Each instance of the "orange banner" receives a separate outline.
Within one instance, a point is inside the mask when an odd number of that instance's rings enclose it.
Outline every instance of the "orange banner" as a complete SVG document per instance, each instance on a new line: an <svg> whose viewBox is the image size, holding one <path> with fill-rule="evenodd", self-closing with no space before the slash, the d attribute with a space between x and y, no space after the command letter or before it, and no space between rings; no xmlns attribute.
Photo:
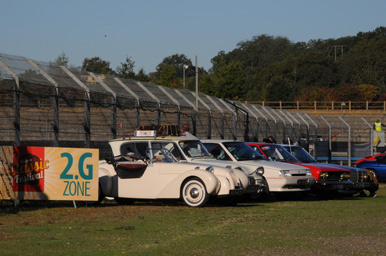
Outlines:
<svg viewBox="0 0 386 256"><path fill-rule="evenodd" d="M3 193L3 199L16 199L14 198L5 198L4 194L14 195L18 200L73 200L96 201L98 197L98 173L99 149L69 148L41 147L13 147L13 157L12 162L8 164L7 168L9 179L12 183L9 187L13 189L7 193Z"/></svg>

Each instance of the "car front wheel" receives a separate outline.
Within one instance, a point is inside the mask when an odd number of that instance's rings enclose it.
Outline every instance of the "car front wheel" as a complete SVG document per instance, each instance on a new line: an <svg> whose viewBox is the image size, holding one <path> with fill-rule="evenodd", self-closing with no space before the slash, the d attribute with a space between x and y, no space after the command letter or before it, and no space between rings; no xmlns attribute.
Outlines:
<svg viewBox="0 0 386 256"><path fill-rule="evenodd" d="M184 201L188 206L197 207L201 207L205 205L208 201L209 199L209 195L206 190L205 186L202 181L196 178L192 178L194 179L190 179L185 182L182 188L181 194Z"/></svg>

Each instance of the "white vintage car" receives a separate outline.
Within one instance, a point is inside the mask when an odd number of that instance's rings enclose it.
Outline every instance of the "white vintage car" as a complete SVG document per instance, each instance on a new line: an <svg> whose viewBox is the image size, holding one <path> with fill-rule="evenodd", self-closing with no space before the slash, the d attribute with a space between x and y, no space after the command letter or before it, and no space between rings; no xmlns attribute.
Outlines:
<svg viewBox="0 0 386 256"><path fill-rule="evenodd" d="M266 193L271 192L294 192L309 191L312 184L316 181L311 172L308 168L294 165L264 160L264 157L254 150L244 142L231 140L202 140L203 143L212 155L216 157L216 159L226 162L232 163L236 163L246 170L252 171L261 166L264 167L264 179L266 182Z"/></svg>
<svg viewBox="0 0 386 256"><path fill-rule="evenodd" d="M188 133L184 136L176 137L172 138L175 142L176 148L177 150L172 151L175 157L179 159L180 162L183 162L199 164L216 165L228 168L237 169L242 171L249 177L250 183L246 192L249 195L255 197L259 197L266 189L266 185L263 177L264 169L262 165L255 164L252 168L244 168L242 164L235 162L227 161L229 162L221 161L213 157L213 155L209 153L207 149L199 139Z"/></svg>
<svg viewBox="0 0 386 256"><path fill-rule="evenodd" d="M99 179L100 193L99 202L105 197L113 197L119 204L129 204L139 199L182 199L188 206L198 207L206 204L210 196L230 198L244 193L250 182L248 178L242 171L213 165L196 163L181 163L174 155L179 149L176 137L166 136L157 136L155 131L138 131L136 136L113 140L109 142L114 157L109 160L99 162Z"/></svg>

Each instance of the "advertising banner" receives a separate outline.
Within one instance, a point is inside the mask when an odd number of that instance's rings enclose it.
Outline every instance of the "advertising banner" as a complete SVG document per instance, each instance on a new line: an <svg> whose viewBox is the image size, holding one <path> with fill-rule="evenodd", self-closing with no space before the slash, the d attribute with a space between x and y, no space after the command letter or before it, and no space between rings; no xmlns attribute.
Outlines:
<svg viewBox="0 0 386 256"><path fill-rule="evenodd" d="M94 201L98 199L98 173L99 149L70 148L43 147L12 147L12 157L8 157L7 163L2 165L1 171L5 177L2 182L5 183L9 182L7 190L2 192L2 199L37 200L71 200ZM2 159L7 157L2 155Z"/></svg>

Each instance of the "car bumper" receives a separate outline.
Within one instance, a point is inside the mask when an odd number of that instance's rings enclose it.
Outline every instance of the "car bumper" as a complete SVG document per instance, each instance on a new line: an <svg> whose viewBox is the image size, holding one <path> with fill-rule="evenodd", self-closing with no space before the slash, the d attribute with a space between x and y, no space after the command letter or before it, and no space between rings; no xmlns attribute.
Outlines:
<svg viewBox="0 0 386 256"><path fill-rule="evenodd" d="M245 190L241 188L235 188L237 189L233 189L229 191L229 195L235 196L236 195L243 195L245 192Z"/></svg>
<svg viewBox="0 0 386 256"><path fill-rule="evenodd" d="M315 180L312 176L307 178L267 178L268 185L269 187L269 191L274 192L291 192L302 191L306 191L310 190L310 187L314 184Z"/></svg>
<svg viewBox="0 0 386 256"><path fill-rule="evenodd" d="M248 193L255 193L263 189L264 187L265 189L265 185L259 184L252 184L248 185L248 186L245 192Z"/></svg>
<svg viewBox="0 0 386 256"><path fill-rule="evenodd" d="M348 188L357 189L362 189L370 186L371 184L371 182L356 182L354 183L353 183L351 187Z"/></svg>
<svg viewBox="0 0 386 256"><path fill-rule="evenodd" d="M352 181L333 181L317 180L313 186L315 188L326 190L341 190L347 188L352 187L353 184Z"/></svg>

